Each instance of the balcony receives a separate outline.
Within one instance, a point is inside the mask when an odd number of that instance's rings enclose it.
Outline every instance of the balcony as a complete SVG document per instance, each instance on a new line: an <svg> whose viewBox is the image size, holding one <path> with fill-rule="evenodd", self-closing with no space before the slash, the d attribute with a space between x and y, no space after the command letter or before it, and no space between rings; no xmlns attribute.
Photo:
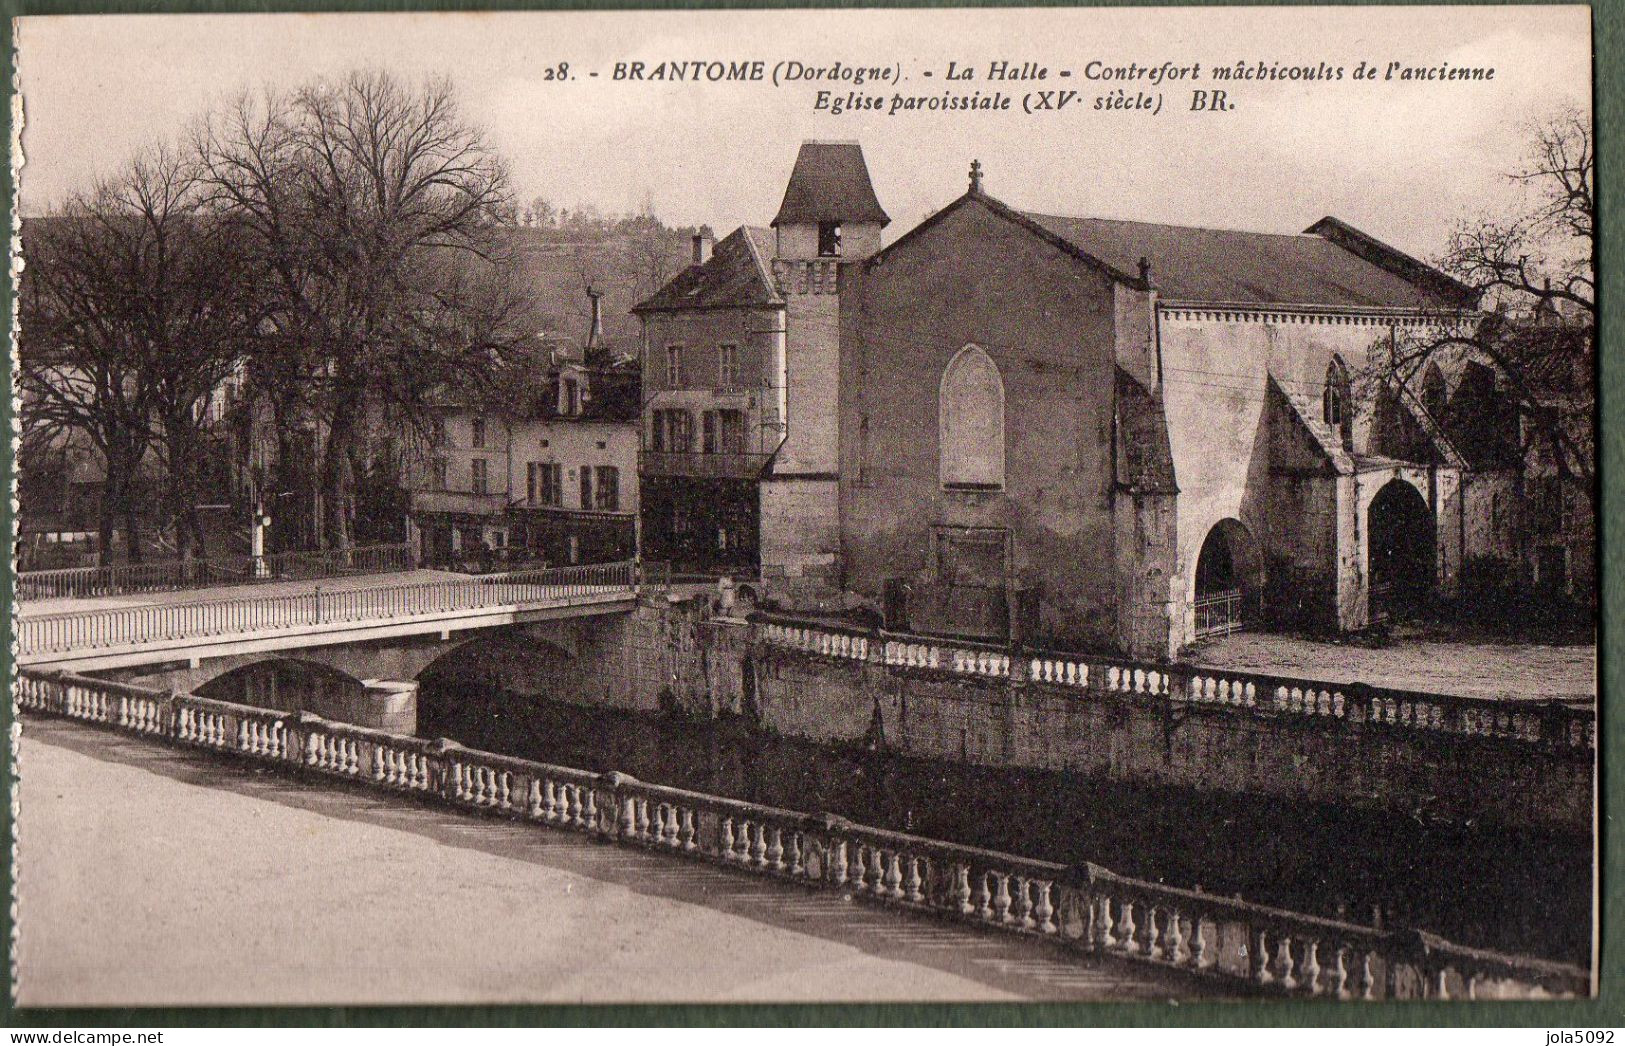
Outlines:
<svg viewBox="0 0 1625 1046"><path fill-rule="evenodd" d="M413 514L436 513L499 516L504 512L508 502L508 495L501 493L490 493L480 494L468 491L412 490L411 495L411 510Z"/></svg>
<svg viewBox="0 0 1625 1046"><path fill-rule="evenodd" d="M639 458L639 467L641 475L726 479L756 479L773 456L768 453L720 453L641 451Z"/></svg>

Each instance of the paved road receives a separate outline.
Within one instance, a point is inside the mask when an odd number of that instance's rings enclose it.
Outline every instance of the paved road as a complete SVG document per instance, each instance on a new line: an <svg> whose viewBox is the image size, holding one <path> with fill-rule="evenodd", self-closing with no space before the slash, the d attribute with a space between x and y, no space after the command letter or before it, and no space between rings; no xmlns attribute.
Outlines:
<svg viewBox="0 0 1625 1046"><path fill-rule="evenodd" d="M23 1005L302 1003L1119 999L1192 998L1214 987L1136 963L1071 956L1049 942L1004 937L676 858L603 845L569 833L468 816L391 797L288 777L58 720L28 718L20 747L19 892L19 999Z"/></svg>

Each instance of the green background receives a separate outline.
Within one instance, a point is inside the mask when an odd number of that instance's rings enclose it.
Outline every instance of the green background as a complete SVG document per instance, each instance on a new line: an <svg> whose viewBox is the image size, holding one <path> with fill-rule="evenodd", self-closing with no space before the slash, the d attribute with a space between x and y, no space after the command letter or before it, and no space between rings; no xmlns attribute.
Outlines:
<svg viewBox="0 0 1625 1046"><path fill-rule="evenodd" d="M1612 653L1620 641L1625 558L1619 546L1625 501L1617 476L1625 465L1625 432L1617 417L1625 386L1619 343L1625 270L1619 211L1625 189L1625 0L1599 0L1592 4L1600 233L1598 245L1601 305L1599 428L1602 484L1601 566L1599 846L1599 994L1594 1000L1541 1003L1475 1002L1346 1004L1326 1002L843 1005L743 1005L69 1009L14 1009L7 994L0 1024L47 1027L461 1025L718 1025L1185 1026L1525 1026L1536 1028L1625 1027L1625 854L1620 833L1611 829L1611 813L1625 801L1625 774L1611 752L1625 740L1625 721L1609 708L1620 687L1620 658ZM1018 3L832 2L511 3L434 0L406 3L383 0L282 0L269 4L243 0L1 0L8 96L16 89L12 17L43 14L441 10L817 8L821 7L1074 6L1027 0ZM11 898L12 795L14 783L9 740L1 816L6 842L6 888ZM2 914L9 970L14 971L11 907ZM8 229L14 219L10 165L3 174ZM11 534L14 506L8 497L0 506L0 529ZM8 609L13 588L9 556L2 588ZM7 144L12 137L10 104L0 115ZM9 739L13 713L8 699L0 718ZM8 396L0 406L7 432L14 422ZM1103 6L1172 6L1132 0ZM4 459L6 483L12 483L10 452ZM6 316L12 316L13 294L5 289ZM1441 888L1473 889L1467 881ZM8 641L5 658L9 679L11 667Z"/></svg>

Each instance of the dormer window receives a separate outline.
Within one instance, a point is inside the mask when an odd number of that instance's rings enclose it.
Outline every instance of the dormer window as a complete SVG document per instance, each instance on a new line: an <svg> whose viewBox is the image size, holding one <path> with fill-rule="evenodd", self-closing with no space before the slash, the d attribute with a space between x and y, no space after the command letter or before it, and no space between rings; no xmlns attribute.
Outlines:
<svg viewBox="0 0 1625 1046"><path fill-rule="evenodd" d="M820 222L818 228L818 253L820 257L839 257L841 253L841 227L839 222Z"/></svg>
<svg viewBox="0 0 1625 1046"><path fill-rule="evenodd" d="M580 414L581 410L581 398L579 382L573 378L567 378L560 381L559 411L561 415L572 416Z"/></svg>

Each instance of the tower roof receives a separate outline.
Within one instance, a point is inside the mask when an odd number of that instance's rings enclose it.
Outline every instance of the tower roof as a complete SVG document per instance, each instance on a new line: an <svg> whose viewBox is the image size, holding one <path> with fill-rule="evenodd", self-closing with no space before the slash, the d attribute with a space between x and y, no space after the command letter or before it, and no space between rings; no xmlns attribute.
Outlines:
<svg viewBox="0 0 1625 1046"><path fill-rule="evenodd" d="M801 145L782 204L772 225L830 222L889 224L889 219L876 197L860 145L856 142L829 142L807 141Z"/></svg>

